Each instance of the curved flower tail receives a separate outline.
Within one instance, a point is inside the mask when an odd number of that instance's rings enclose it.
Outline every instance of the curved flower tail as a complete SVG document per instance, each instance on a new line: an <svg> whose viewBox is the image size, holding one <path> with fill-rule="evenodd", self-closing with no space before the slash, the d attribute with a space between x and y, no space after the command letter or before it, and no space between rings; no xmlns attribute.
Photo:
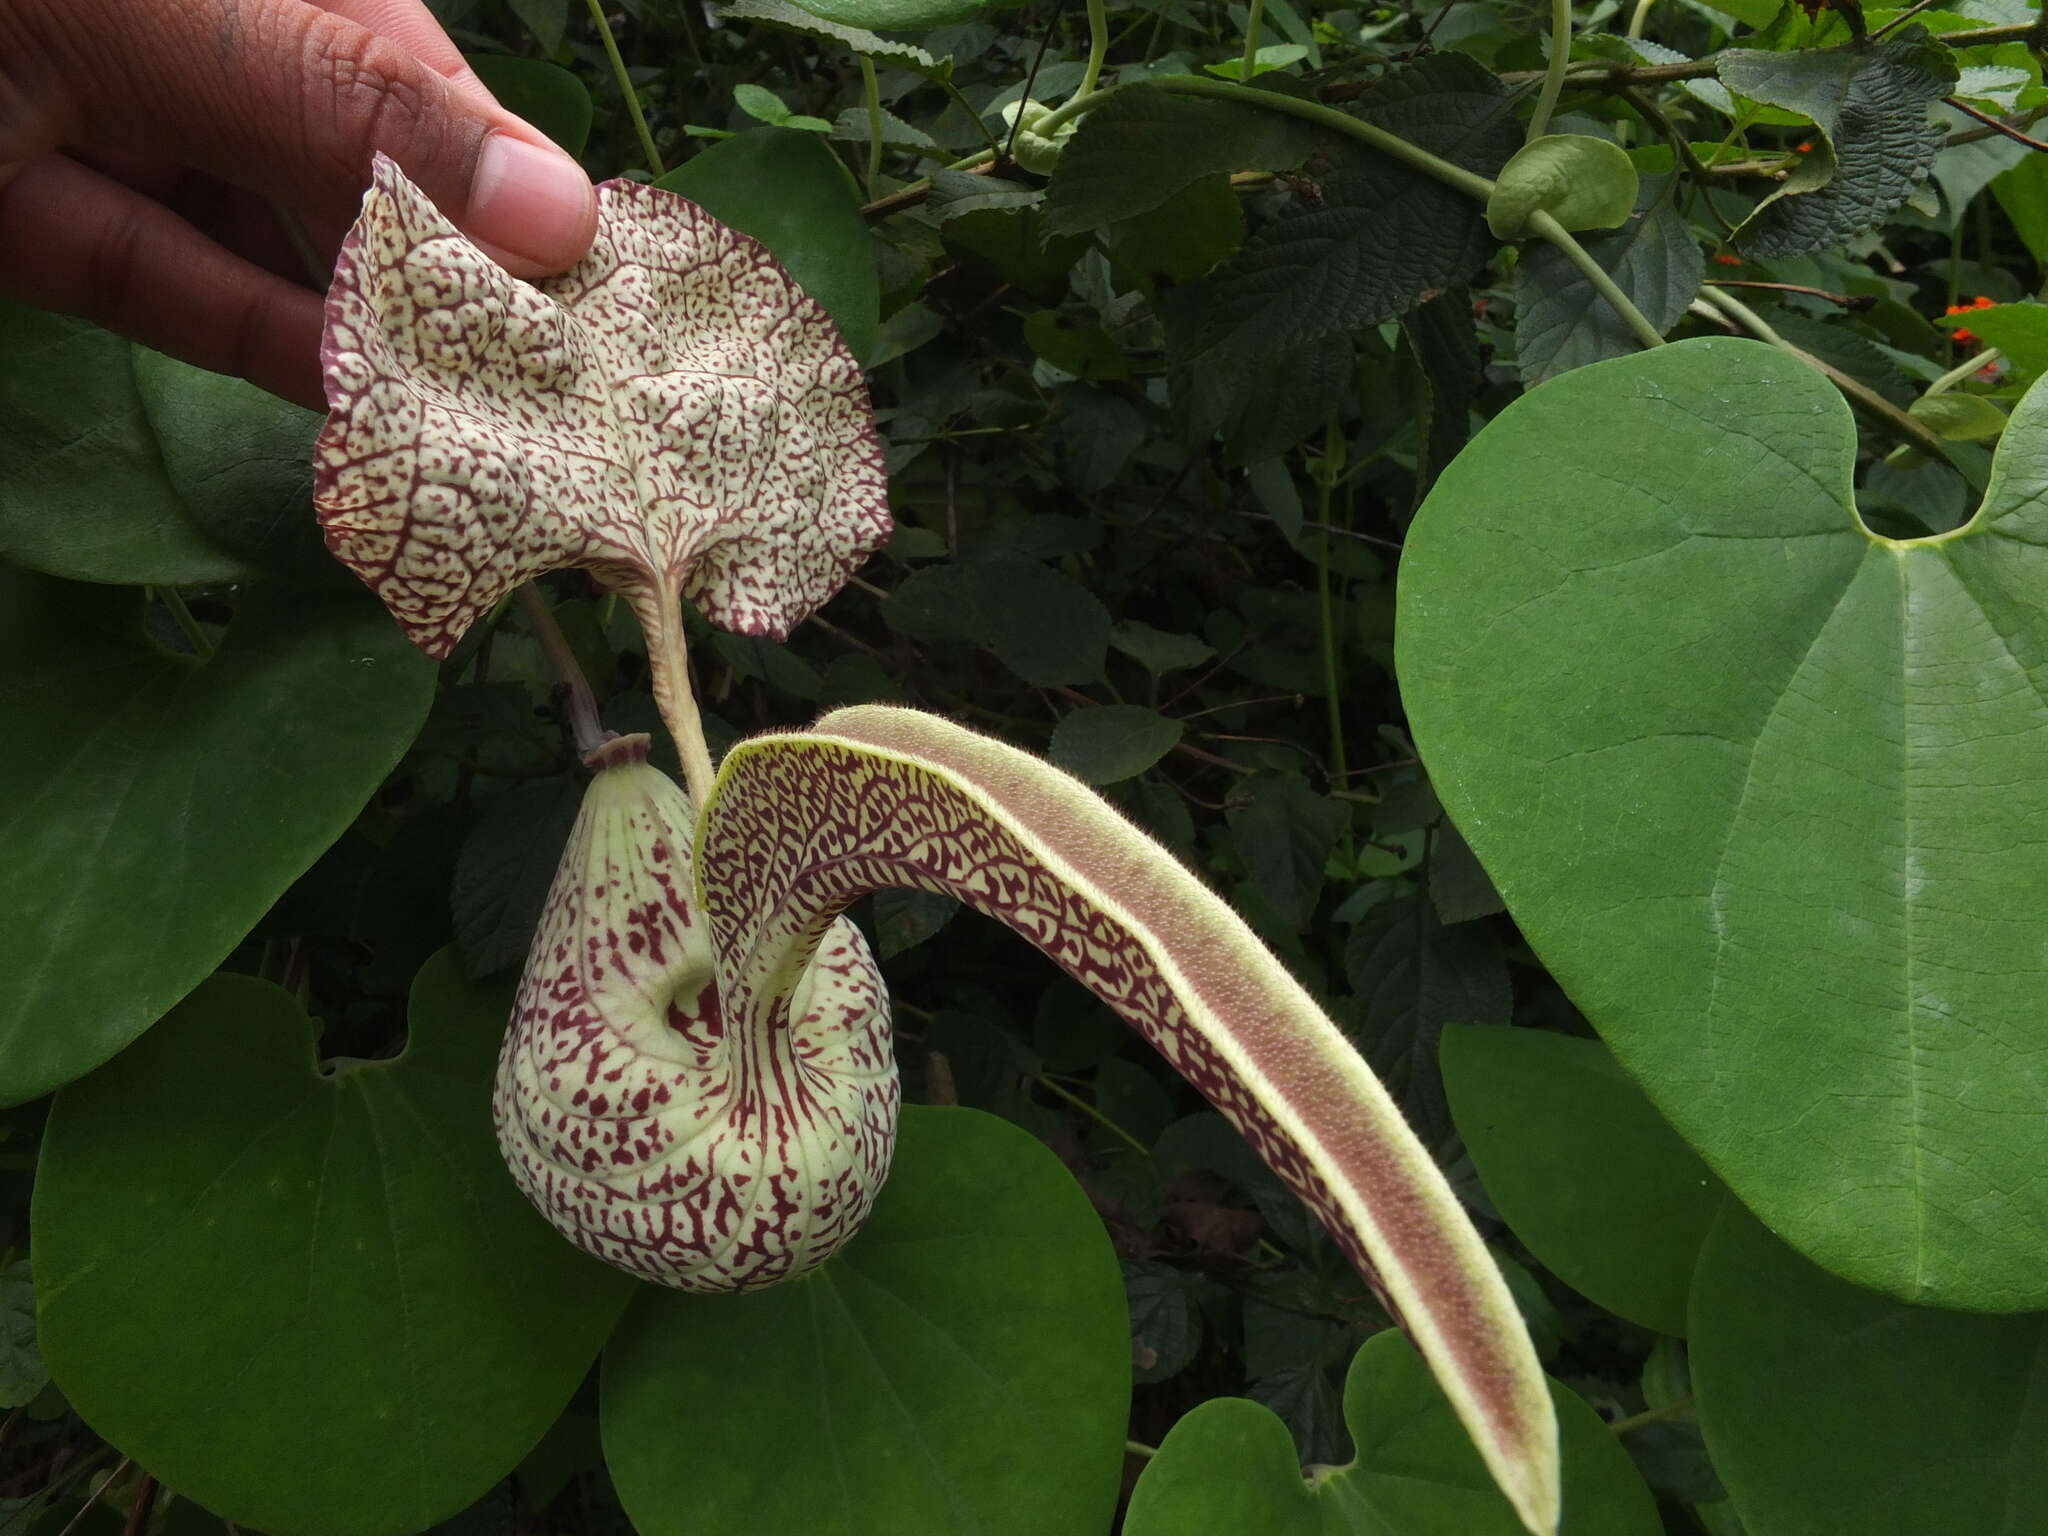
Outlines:
<svg viewBox="0 0 2048 1536"><path fill-rule="evenodd" d="M1560 1509L1557 1430L1545 1382L1510 1292L1448 1185L1380 1082L1318 1007L1228 906L1079 782L1029 755L921 712L865 705L828 714L812 731L745 740L726 759L697 834L696 873L728 1015L752 1011L795 986L827 926L847 904L873 889L902 885L950 894L1020 932L1117 1011L1224 1114L1324 1224L1420 1349L1507 1497L1532 1533L1554 1532Z"/></svg>

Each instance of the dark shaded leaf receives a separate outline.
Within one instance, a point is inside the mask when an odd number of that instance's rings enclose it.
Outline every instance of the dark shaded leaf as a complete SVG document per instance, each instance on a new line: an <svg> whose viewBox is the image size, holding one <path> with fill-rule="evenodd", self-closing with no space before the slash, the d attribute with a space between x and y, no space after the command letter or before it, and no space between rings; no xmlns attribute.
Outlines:
<svg viewBox="0 0 2048 1536"><path fill-rule="evenodd" d="M1584 274L1554 246L1544 242L1525 248L1513 279L1517 350L1524 384L1535 385L1571 369L1638 350L1642 344ZM1698 242L1666 193L1669 177L1644 177L1637 213L1619 232L1587 238L1580 243L1660 333L1675 326L1697 294L1705 267Z"/></svg>
<svg viewBox="0 0 2048 1536"><path fill-rule="evenodd" d="M1872 45L1786 52L1735 50L1720 55L1718 77L1738 94L1808 116L1822 132L1833 157L1832 173L1793 178L1743 223L1736 237L1745 253L1759 258L1817 251L1876 226L1927 176L1945 134L1929 118L1927 109L1955 88L1958 76L1951 53L1916 23Z"/></svg>
<svg viewBox="0 0 2048 1536"><path fill-rule="evenodd" d="M1293 348L1392 319L1431 293L1463 281L1479 269L1492 248L1481 208L1473 199L1362 145L1346 142L1333 152L1333 168L1319 179L1319 204L1281 218L1255 234L1235 258L1197 285L1198 324L1183 327L1178 360L1183 367L1230 368L1266 350ZM1438 54L1384 76L1358 116L1456 164L1489 176L1514 152L1520 136L1512 99L1494 76L1462 54Z"/></svg>
<svg viewBox="0 0 2048 1536"><path fill-rule="evenodd" d="M1049 228L1060 233L1079 233L1148 213L1202 179L1247 170L1290 171L1303 164L1314 146L1314 134L1302 120L1231 103L1176 96L1152 86L1135 83L1086 115L1064 150L1047 191L1046 210Z"/></svg>
<svg viewBox="0 0 2048 1536"><path fill-rule="evenodd" d="M585 784L579 775L517 785L489 804L468 835L457 863L450 898L455 934L471 976L484 978L524 961L540 918L554 873L582 802Z"/></svg>

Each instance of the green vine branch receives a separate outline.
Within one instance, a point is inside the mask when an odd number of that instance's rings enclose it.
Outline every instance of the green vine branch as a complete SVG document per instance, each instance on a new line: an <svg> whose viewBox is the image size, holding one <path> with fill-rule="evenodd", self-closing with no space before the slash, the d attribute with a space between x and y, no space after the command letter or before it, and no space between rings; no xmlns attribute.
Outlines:
<svg viewBox="0 0 2048 1536"><path fill-rule="evenodd" d="M1527 131L1527 140L1532 142L1546 133L1564 84L1571 53L1572 25L1571 0L1551 0L1550 52L1537 101Z"/></svg>
<svg viewBox="0 0 2048 1536"><path fill-rule="evenodd" d="M597 26L601 42L639 140L650 171L656 179L665 174L665 167L656 147L625 63L600 0L587 0L588 9Z"/></svg>

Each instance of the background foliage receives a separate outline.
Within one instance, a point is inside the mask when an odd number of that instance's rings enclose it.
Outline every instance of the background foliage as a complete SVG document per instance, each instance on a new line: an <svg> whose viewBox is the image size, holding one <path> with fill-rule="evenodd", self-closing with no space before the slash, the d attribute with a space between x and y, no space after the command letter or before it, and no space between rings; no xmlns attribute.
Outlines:
<svg viewBox="0 0 2048 1536"><path fill-rule="evenodd" d="M5 826L0 1065L11 1254L0 1280L0 1531L346 1531L1017 1530L1235 1531L1492 1529L1500 1516L1455 1428L1356 1274L1229 1129L1100 1007L1009 934L923 894L884 894L859 909L895 993L908 1096L918 1109L876 1223L826 1280L726 1311L632 1290L552 1240L498 1172L483 1111L496 1026L582 786L536 641L505 612L435 669L325 560L306 505L311 416L60 318L0 310L1 812ZM1063 101L1089 78L1090 15L1074 4L620 0L601 17L565 0L437 0L490 86L603 175L653 176L767 242L830 310L871 372L899 529L882 556L788 644L693 633L712 744L867 699L916 703L1037 750L1101 790L1232 900L1384 1074L1491 1239L1561 1395L1569 1454L1567 1531L2020 1533L2048 1528L2041 1318L1912 1307L1822 1271L1749 1216L1622 1071L1524 941L1419 764L1394 671L1395 571L1414 509L1475 428L1524 392L1638 345L1585 268L1555 243L1502 244L1482 202L1327 125L1146 84L1179 75L1242 81L1394 133L1470 174L1493 177L1520 145L1545 53L1546 19L1513 0L1381 8L1263 3L1162 0L1099 7L1116 94L1068 131L1015 104ZM1853 471L1860 515L1901 537L1954 529L1976 501L2009 406L2048 362L2048 161L2020 136L2046 106L2033 9L2015 0L1883 10L1650 0L1578 6L1556 130L1625 151L1635 191L1583 248L1656 331L1759 336L1848 389L1863 415ZM571 575L548 593L615 729L657 728L637 630L617 603ZM960 1257L930 1295L891 1265L949 1218ZM1623 424L1593 419L1619 456L1661 452ZM1357 1461L1309 1490L1294 1469ZM758 1433L704 1438L722 1414Z"/></svg>

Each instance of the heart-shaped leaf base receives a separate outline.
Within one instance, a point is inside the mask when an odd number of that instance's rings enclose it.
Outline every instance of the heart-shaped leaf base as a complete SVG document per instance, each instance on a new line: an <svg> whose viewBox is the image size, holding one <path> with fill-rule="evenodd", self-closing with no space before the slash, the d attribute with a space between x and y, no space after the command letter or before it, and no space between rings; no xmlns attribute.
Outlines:
<svg viewBox="0 0 2048 1536"><path fill-rule="evenodd" d="M1441 798L1541 957L1659 1107L1759 1217L1828 1270L1907 1299L1978 1309L2048 1308L2048 813L2048 396L2037 389L2013 414L1982 510L1963 530L1901 543L1869 533L1853 509L1854 427L1847 407L1818 373L1760 343L1707 339L1572 372L1518 400L1446 472L1416 521L1403 559L1397 655L1411 726Z"/></svg>
<svg viewBox="0 0 2048 1536"><path fill-rule="evenodd" d="M1025 1132L975 1110L906 1108L893 1172L862 1232L823 1268L800 1280L734 1297L644 1291L604 1356L603 1435L611 1472L636 1528L647 1536L747 1531L752 1536L881 1536L942 1531L1004 1536L1104 1531L1114 1511L1129 1391L1128 1321L1115 1257L1087 1198L1054 1156Z"/></svg>
<svg viewBox="0 0 2048 1536"><path fill-rule="evenodd" d="M318 1065L310 1023L287 992L248 976L217 975L126 1053L61 1094L52 1110L35 1192L32 1239L42 1347L57 1382L92 1428L167 1483L226 1517L294 1536L406 1536L462 1509L513 1468L540 1438L583 1378L632 1288L627 1279L563 1245L506 1178L492 1137L488 1087L509 998L465 981L452 950L424 968L412 992L409 1048L396 1060Z"/></svg>

